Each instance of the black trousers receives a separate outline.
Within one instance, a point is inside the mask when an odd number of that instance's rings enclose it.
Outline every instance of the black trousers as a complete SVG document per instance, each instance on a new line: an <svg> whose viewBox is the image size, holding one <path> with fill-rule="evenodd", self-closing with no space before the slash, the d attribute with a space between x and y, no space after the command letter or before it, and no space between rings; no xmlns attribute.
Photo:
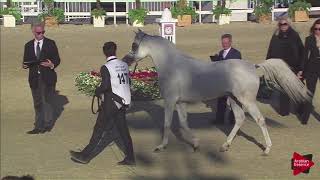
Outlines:
<svg viewBox="0 0 320 180"><path fill-rule="evenodd" d="M319 69L317 73L316 71L307 73L306 79L306 83L308 90L314 94L316 89L317 81L320 80L320 71ZM302 116L301 117L301 121L306 122L308 121L313 108L311 104L306 104L308 105L304 105L303 110Z"/></svg>
<svg viewBox="0 0 320 180"><path fill-rule="evenodd" d="M127 159L134 160L134 156L132 140L130 135L125 116L125 109L114 110L106 112L106 109L99 112L96 123L94 127L92 135L88 145L81 152L86 159L90 160L95 157L107 147L111 142L115 141L119 147L125 154ZM104 107L101 108L104 109Z"/></svg>
<svg viewBox="0 0 320 180"><path fill-rule="evenodd" d="M228 96L224 96L224 97L219 98L217 104L216 121L216 122L223 123L224 121L224 117L227 105L227 102ZM235 121L233 112L231 109L229 116L230 121L233 123Z"/></svg>
<svg viewBox="0 0 320 180"><path fill-rule="evenodd" d="M45 84L40 77L38 81L38 86L35 88L31 88L32 95L33 99L35 114L35 121L34 125L35 129L43 130L52 128L54 122L53 117L54 109L55 85L49 85Z"/></svg>
<svg viewBox="0 0 320 180"><path fill-rule="evenodd" d="M290 111L290 98L285 94L281 92L280 91L280 95L279 99L280 105L279 114L282 115L289 115Z"/></svg>

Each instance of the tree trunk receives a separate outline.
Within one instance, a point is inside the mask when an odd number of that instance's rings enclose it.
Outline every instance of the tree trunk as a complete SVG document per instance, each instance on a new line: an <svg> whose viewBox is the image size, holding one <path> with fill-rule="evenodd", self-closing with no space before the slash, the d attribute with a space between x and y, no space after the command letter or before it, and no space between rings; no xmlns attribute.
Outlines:
<svg viewBox="0 0 320 180"><path fill-rule="evenodd" d="M135 0L136 5L136 9L140 9L141 5L141 4L140 0Z"/></svg>
<svg viewBox="0 0 320 180"><path fill-rule="evenodd" d="M6 2L7 8L13 7L12 6L12 0L7 0Z"/></svg>
<svg viewBox="0 0 320 180"><path fill-rule="evenodd" d="M226 0L219 0L217 5L222 7L225 8L226 6Z"/></svg>
<svg viewBox="0 0 320 180"><path fill-rule="evenodd" d="M97 0L96 3L97 10L98 9L103 9L101 7L100 0Z"/></svg>

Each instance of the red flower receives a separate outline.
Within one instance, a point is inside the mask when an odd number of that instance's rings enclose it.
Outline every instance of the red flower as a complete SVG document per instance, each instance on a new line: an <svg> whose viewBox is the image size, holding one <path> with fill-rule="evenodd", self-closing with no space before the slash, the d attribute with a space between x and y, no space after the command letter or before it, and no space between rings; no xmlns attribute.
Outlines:
<svg viewBox="0 0 320 180"><path fill-rule="evenodd" d="M94 76L101 77L100 73L95 71L92 71L91 70L90 75Z"/></svg>

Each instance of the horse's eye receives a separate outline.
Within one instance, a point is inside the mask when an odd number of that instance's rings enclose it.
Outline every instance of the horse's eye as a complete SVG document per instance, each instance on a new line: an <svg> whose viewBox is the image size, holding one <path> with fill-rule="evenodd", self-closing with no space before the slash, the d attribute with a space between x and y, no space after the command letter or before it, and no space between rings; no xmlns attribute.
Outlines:
<svg viewBox="0 0 320 180"><path fill-rule="evenodd" d="M138 44L136 43L132 43L132 51L135 52L138 48Z"/></svg>

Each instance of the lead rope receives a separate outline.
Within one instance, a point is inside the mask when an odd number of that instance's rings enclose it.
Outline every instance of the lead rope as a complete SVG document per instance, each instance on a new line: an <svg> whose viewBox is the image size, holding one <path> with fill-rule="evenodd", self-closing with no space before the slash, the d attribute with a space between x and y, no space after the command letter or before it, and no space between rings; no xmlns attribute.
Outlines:
<svg viewBox="0 0 320 180"><path fill-rule="evenodd" d="M93 114L97 114L101 109L101 99L100 95L99 97L95 95L94 95L92 99L91 108L91 110ZM97 99L97 108L98 106L96 113L94 110L94 103L96 97Z"/></svg>

